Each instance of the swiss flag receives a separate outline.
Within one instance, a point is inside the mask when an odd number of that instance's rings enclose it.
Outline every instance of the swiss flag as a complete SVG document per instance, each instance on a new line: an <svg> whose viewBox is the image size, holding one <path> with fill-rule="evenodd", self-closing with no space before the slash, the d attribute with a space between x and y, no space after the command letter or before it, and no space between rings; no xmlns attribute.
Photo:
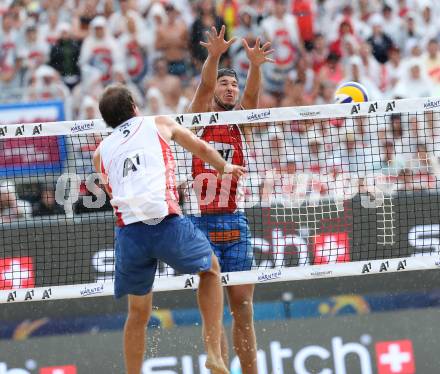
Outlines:
<svg viewBox="0 0 440 374"><path fill-rule="evenodd" d="M6 258L0 259L0 290L5 290L21 288L31 288L35 287L35 281L33 261L31 257L13 257L11 258Z"/></svg>
<svg viewBox="0 0 440 374"><path fill-rule="evenodd" d="M346 262L350 260L350 253L348 233L344 232L337 232L333 233L325 233L314 236L314 245L313 249L314 259L314 264L325 264L341 262Z"/></svg>
<svg viewBox="0 0 440 374"><path fill-rule="evenodd" d="M396 341L383 341L375 344L378 374L416 374L414 352L411 340L398 340Z"/></svg>
<svg viewBox="0 0 440 374"><path fill-rule="evenodd" d="M77 370L75 365L69 365L65 366L61 366L41 368L40 370L40 374L77 374Z"/></svg>

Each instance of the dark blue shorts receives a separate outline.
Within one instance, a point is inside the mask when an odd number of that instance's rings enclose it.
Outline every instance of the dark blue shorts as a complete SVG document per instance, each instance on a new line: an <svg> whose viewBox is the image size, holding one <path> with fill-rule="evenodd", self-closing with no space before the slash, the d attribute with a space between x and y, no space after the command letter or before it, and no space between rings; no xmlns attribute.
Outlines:
<svg viewBox="0 0 440 374"><path fill-rule="evenodd" d="M157 225L149 225L142 222L133 223L123 227L117 227L115 231L115 297L119 298L127 294L136 295L144 295L151 291L156 271L158 260L163 261L180 273L191 274L209 270L211 266L212 249L209 242L203 233L194 226L189 218L181 216L173 216L165 219Z"/></svg>
<svg viewBox="0 0 440 374"><path fill-rule="evenodd" d="M210 242L213 250L219 260L222 272L229 272L250 270L254 262L250 231L245 213L240 212L235 213L213 214L198 216L191 216L192 221L206 236Z"/></svg>

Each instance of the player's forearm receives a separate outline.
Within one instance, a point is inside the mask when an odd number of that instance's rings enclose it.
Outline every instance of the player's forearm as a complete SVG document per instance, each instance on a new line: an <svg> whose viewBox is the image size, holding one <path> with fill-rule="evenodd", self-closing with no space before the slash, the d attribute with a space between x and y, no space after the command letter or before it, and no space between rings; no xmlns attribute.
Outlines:
<svg viewBox="0 0 440 374"><path fill-rule="evenodd" d="M199 153L195 155L204 161L208 163L215 168L218 172L222 173L226 164L226 162L215 149L206 143L204 143L204 145L200 147Z"/></svg>
<svg viewBox="0 0 440 374"><path fill-rule="evenodd" d="M251 64L249 68L246 84L243 95L242 103L243 109L255 109L258 105L259 97L261 85L261 67L253 64Z"/></svg>
<svg viewBox="0 0 440 374"><path fill-rule="evenodd" d="M206 89L210 89L214 92L217 77L217 73L219 64L220 56L216 56L209 54L203 65L201 75L201 86Z"/></svg>

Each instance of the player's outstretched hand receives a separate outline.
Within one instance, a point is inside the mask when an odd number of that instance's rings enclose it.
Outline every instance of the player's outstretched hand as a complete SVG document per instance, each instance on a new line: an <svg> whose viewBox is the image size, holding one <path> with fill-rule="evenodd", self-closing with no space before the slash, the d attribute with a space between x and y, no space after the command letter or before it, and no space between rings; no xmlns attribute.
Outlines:
<svg viewBox="0 0 440 374"><path fill-rule="evenodd" d="M251 63L255 66L259 66L266 62L275 63L274 59L267 57L269 55L274 52L274 49L271 49L271 43L267 42L262 46L260 46L260 38L257 38L255 44L255 45L252 49L244 38L243 41L243 46L245 49L248 58Z"/></svg>
<svg viewBox="0 0 440 374"><path fill-rule="evenodd" d="M217 57L221 56L221 55L227 51L231 44L235 42L236 38L234 37L227 41L224 39L226 28L224 24L218 34L215 27L212 27L210 31L206 31L207 38L207 42L200 41L200 44L205 47L208 51L210 55Z"/></svg>

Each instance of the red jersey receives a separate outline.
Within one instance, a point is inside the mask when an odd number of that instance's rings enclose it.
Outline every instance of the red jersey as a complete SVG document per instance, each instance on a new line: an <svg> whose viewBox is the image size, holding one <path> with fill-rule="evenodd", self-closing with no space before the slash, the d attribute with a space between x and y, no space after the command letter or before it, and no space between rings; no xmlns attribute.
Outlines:
<svg viewBox="0 0 440 374"><path fill-rule="evenodd" d="M194 180L194 190L198 200L201 213L234 213L237 209L237 194L241 194L239 183L226 174L221 180L217 178L218 172L198 157L193 156L192 161L192 176ZM241 131L237 125L213 125L204 128L200 138L207 142L216 149L227 162L236 165L245 166L244 148Z"/></svg>

